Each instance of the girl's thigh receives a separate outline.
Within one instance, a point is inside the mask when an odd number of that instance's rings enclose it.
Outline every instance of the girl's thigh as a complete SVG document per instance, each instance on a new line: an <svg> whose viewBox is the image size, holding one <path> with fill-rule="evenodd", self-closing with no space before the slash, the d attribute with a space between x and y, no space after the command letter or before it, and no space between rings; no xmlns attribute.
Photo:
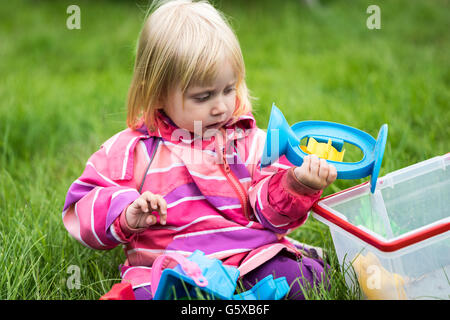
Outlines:
<svg viewBox="0 0 450 320"><path fill-rule="evenodd" d="M298 261L289 255L281 253L250 272L246 274L242 277L242 283L245 289L249 289L260 280L271 274L275 277L273 278L285 277L290 287L287 299L303 300L304 298L303 290L318 285L324 281L325 289L328 285L328 281L325 277L324 265L323 260L306 257L305 256L298 260Z"/></svg>

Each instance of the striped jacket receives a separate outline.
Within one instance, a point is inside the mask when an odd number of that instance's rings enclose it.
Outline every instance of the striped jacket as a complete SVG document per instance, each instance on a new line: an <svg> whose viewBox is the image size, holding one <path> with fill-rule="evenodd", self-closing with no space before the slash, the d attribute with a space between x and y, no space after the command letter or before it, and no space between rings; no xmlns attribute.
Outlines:
<svg viewBox="0 0 450 320"><path fill-rule="evenodd" d="M131 282L134 288L149 284L152 262L162 253L175 251L187 256L198 248L208 256L220 259L226 264L238 266L241 276L275 256L281 249L286 249L300 256L300 252L286 239L285 235L306 221L311 206L320 196L322 191L310 189L302 185L295 179L292 166L284 156L270 166L260 170L259 163L265 141L265 132L257 127L251 112L225 126L219 134L207 140L177 128L170 119L160 113L157 118L158 128L155 132L149 132L144 125L138 130L125 129L109 139L89 159L81 176L73 182L68 191L62 214L63 223L70 235L86 246L94 249L109 250L122 243L127 259L121 269L122 280ZM126 224L123 212L144 191L162 195L167 203L167 225L156 224L141 232L133 233Z"/></svg>

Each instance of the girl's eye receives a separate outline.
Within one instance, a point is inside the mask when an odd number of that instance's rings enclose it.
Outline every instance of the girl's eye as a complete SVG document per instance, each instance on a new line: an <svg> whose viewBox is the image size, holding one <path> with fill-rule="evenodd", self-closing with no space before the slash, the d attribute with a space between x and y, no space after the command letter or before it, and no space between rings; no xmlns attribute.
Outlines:
<svg viewBox="0 0 450 320"><path fill-rule="evenodd" d="M203 94L195 97L195 100L199 102L203 102L208 100L211 96L211 93L205 93L207 94Z"/></svg>
<svg viewBox="0 0 450 320"><path fill-rule="evenodd" d="M234 91L235 91L235 87L233 86L229 87L227 87L224 91L225 94L229 94Z"/></svg>

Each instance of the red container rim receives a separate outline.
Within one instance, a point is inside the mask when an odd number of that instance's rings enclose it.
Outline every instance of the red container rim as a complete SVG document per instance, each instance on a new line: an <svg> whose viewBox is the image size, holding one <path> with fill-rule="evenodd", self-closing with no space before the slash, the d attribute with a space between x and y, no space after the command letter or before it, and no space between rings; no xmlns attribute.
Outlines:
<svg viewBox="0 0 450 320"><path fill-rule="evenodd" d="M324 200L336 196L336 195L362 186L369 182L365 182L365 183L349 188L325 197L315 203L312 208L313 212L337 226L357 237L363 241L384 252L393 252L406 247L440 234L450 230L450 222L445 222L438 224L429 226L428 228L420 229L416 231L392 240L393 241L384 241L374 236L339 217L328 210L320 206L320 203Z"/></svg>

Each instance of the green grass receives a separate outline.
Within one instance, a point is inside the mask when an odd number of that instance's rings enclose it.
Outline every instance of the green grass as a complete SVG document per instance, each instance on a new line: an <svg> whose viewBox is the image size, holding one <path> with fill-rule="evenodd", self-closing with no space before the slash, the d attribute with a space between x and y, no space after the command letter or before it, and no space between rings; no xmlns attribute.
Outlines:
<svg viewBox="0 0 450 320"><path fill-rule="evenodd" d="M68 186L81 174L88 157L109 137L125 127L125 99L132 73L135 45L145 11L146 2L122 1L75 1L81 8L81 30L67 30L66 25L66 9L73 1L25 1L3 2L0 8L0 239L0 299L99 299L119 278L118 266L125 258L120 247L107 252L89 250L70 238L61 221L61 212ZM320 1L320 5L310 8L301 1L267 1L221 1L217 4L230 18L240 40L246 63L248 85L254 98L254 113L259 126L265 128L273 101L281 108L290 123L312 119L334 121L359 128L375 136L383 123L389 123L389 133L381 175L450 151L449 30L450 7L448 1ZM332 291L310 292L307 297L313 299L358 299L358 291L346 287L334 253L330 234L325 226L312 219L292 234L297 240L329 249L332 268ZM366 8L371 4L381 5L382 30L366 29ZM81 289L69 289L67 285L71 275L67 270L72 264L80 268ZM339 180L325 191L327 195L368 179L347 181Z"/></svg>

